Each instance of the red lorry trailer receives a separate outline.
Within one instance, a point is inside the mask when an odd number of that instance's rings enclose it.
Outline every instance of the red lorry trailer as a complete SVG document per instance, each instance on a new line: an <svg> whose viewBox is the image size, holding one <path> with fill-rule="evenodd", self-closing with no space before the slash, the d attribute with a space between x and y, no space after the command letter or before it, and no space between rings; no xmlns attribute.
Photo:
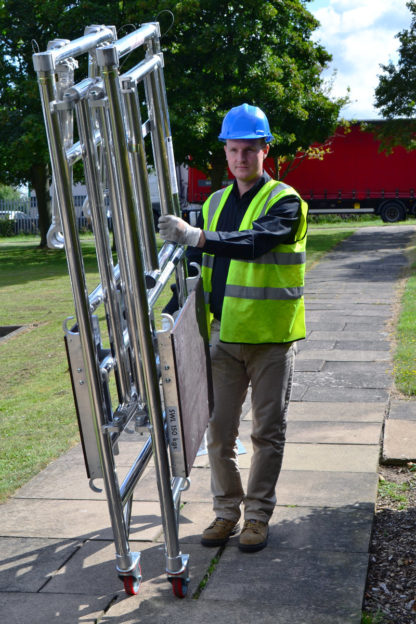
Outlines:
<svg viewBox="0 0 416 624"><path fill-rule="evenodd" d="M280 169L280 179L294 187L308 203L311 214L324 213L373 213L379 215L386 222L396 222L416 213L415 189L416 185L416 150L408 152L403 147L396 147L390 155L379 151L379 142L369 129L362 130L359 121L346 129L339 127L334 135L322 146L315 145L313 151L317 157L310 157L301 153L296 156L294 161L283 164ZM187 196L189 204L201 204L210 193L209 182L203 174L195 169L189 168ZM274 162L269 157L266 161L266 170L275 177ZM366 122L366 128L371 127L374 122Z"/></svg>

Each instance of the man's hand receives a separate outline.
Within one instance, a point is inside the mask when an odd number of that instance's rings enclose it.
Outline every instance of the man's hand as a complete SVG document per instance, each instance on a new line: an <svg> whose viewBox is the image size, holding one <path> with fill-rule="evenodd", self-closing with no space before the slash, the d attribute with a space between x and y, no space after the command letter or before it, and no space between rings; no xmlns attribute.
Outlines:
<svg viewBox="0 0 416 624"><path fill-rule="evenodd" d="M159 217L158 223L159 233L162 239L172 242L178 243L182 245L187 245L195 247L198 246L202 230L198 228L189 225L187 222L180 218L173 215L163 215Z"/></svg>

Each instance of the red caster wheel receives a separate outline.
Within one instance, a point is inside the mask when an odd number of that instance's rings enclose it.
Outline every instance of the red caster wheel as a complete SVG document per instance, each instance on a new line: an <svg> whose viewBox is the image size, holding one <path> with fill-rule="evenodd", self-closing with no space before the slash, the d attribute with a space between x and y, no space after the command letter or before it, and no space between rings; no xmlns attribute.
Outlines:
<svg viewBox="0 0 416 624"><path fill-rule="evenodd" d="M141 577L138 578L134 576L124 576L123 579L124 589L127 595L137 595L140 589Z"/></svg>
<svg viewBox="0 0 416 624"><path fill-rule="evenodd" d="M185 579L178 577L180 578L173 578L169 579L171 580L174 596L178 598L183 598L187 595L188 585L187 581Z"/></svg>

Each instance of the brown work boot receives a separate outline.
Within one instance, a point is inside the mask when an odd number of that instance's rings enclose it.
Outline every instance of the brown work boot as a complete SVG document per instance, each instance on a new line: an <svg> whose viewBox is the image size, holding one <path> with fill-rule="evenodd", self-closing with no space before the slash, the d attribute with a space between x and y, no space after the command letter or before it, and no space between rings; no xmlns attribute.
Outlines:
<svg viewBox="0 0 416 624"><path fill-rule="evenodd" d="M219 546L224 544L228 541L229 537L235 534L239 529L239 524L235 521L217 517L202 534L201 540L201 544L208 547L215 546Z"/></svg>
<svg viewBox="0 0 416 624"><path fill-rule="evenodd" d="M239 538L239 550L246 552L254 552L262 549L267 545L268 537L268 523L257 520L247 520L245 522Z"/></svg>

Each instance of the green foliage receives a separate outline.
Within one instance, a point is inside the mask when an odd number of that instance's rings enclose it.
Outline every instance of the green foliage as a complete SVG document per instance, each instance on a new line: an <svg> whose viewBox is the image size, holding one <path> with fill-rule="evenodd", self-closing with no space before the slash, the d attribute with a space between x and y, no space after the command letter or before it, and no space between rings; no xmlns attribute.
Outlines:
<svg viewBox="0 0 416 624"><path fill-rule="evenodd" d="M379 83L375 91L375 98L376 106L389 121L390 125L385 128L385 134L389 139L390 145L404 145L409 149L416 149L416 122L410 120L405 124L400 120L394 120L398 117L407 118L416 117L416 67L415 63L416 53L416 0L411 0L406 4L411 14L411 25L409 29L400 32L396 35L400 42L399 51L399 59L396 66L391 60L387 65L381 65L384 73L379 78Z"/></svg>
<svg viewBox="0 0 416 624"><path fill-rule="evenodd" d="M220 143L217 138L223 117L230 108L245 101L258 105L267 112L276 140L270 155L293 154L300 148L307 148L312 142L325 140L335 129L340 109L346 98L330 99L320 74L331 58L321 45L310 39L319 22L306 10L304 0L248 0L243 3L220 0L126 0L122 2L81 0L75 3L68 0L4 0L0 5L0 59L2 70L0 85L0 181L15 184L29 180L38 197L41 231L48 223L48 152L37 83L32 63L33 50L45 50L49 41L55 38L73 39L82 35L83 28L91 24L114 24L121 36L127 23L137 26L142 22L160 20L165 64L165 73L176 160L185 163L192 154L193 164L221 182L226 160ZM128 67L129 59L123 59L123 68Z"/></svg>
<svg viewBox="0 0 416 624"><path fill-rule="evenodd" d="M10 219L6 218L0 218L0 237L9 237L13 236L14 232L14 221Z"/></svg>
<svg viewBox="0 0 416 624"><path fill-rule="evenodd" d="M385 618L383 613L379 608L375 614L365 613L362 614L361 624L383 624L384 621L385 623Z"/></svg>
<svg viewBox="0 0 416 624"><path fill-rule="evenodd" d="M405 509L408 504L408 499L406 495L410 488L409 483L402 483L400 484L392 482L386 481L380 481L378 490L381 498L389 499L393 501L401 503L399 506L399 509Z"/></svg>
<svg viewBox="0 0 416 624"><path fill-rule="evenodd" d="M325 140L333 131L344 99L331 100L325 93L321 73L332 57L318 44L311 41L311 35L319 24L300 0L274 1L248 0L244 3L221 0L142 0L134 3L136 11L147 13L149 19L160 11L169 9L172 13L162 13L160 17L162 28L166 33L162 40L165 57L165 72L176 156L179 161L186 162L192 156L193 164L211 176L211 167L224 169L225 161L222 146L217 139L224 115L232 107L246 102L260 106L268 116L276 140L270 155L294 154L298 148L307 148L312 142Z"/></svg>
<svg viewBox="0 0 416 624"><path fill-rule="evenodd" d="M409 151L416 149L416 120L412 119L389 119L367 122L363 122L359 125L363 131L372 132L377 140L380 142L379 151L384 151L388 154L392 153L395 147L400 146Z"/></svg>
<svg viewBox="0 0 416 624"><path fill-rule="evenodd" d="M416 316L416 261L411 267L402 300L402 306L397 326L397 342L396 351L394 359L395 377L397 388L406 395L416 396L416 369L415 360L416 338L416 328L414 320ZM411 252L413 259L416 254L415 248Z"/></svg>
<svg viewBox="0 0 416 624"><path fill-rule="evenodd" d="M0 183L0 200L16 200L21 199L22 196L20 192L15 188L11 186L3 184Z"/></svg>

